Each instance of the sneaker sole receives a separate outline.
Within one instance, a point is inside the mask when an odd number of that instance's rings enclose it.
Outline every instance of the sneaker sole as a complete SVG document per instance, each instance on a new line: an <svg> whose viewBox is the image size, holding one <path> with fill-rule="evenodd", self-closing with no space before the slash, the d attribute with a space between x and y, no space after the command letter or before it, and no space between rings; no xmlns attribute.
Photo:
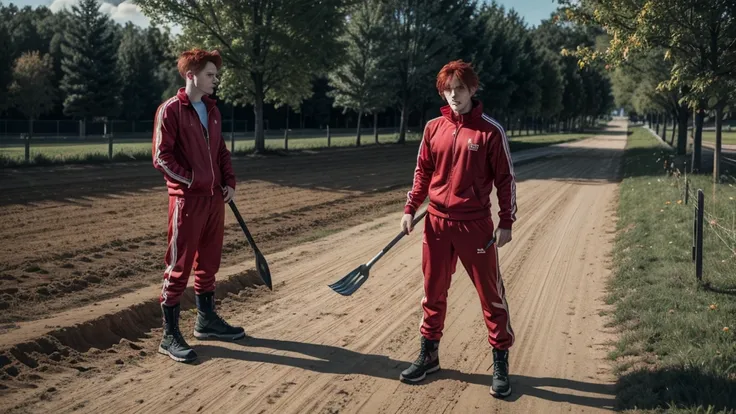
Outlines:
<svg viewBox="0 0 736 414"><path fill-rule="evenodd" d="M421 377L413 379L407 378L403 376L403 374L400 375L400 379L401 381L405 381L413 383L419 382L425 379L427 374L430 374L440 370L440 366L439 365L437 366L432 368L426 371L425 372Z"/></svg>
<svg viewBox="0 0 736 414"><path fill-rule="evenodd" d="M240 339L245 337L245 332L238 334L230 335L210 333L201 333L194 330L194 336L198 339L216 339L231 340L235 340Z"/></svg>
<svg viewBox="0 0 736 414"><path fill-rule="evenodd" d="M168 350L164 349L161 347L159 347L158 350L159 353L167 356L173 360L179 362L193 362L197 359L196 355L194 358L188 358L190 359L185 358L177 357L169 352Z"/></svg>
<svg viewBox="0 0 736 414"><path fill-rule="evenodd" d="M491 387L490 390L490 394L493 396L497 398L502 398L506 397L510 395L512 391L510 386L509 389L504 393L499 393L495 392Z"/></svg>

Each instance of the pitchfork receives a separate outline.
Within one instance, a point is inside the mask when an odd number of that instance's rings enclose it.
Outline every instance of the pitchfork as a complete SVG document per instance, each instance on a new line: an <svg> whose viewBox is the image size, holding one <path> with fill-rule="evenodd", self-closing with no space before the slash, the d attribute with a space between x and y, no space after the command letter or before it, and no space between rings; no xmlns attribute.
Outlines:
<svg viewBox="0 0 736 414"><path fill-rule="evenodd" d="M346 296L352 295L368 279L370 268L394 246L406 234L402 231L374 257L369 262L358 267L344 277L332 284L327 285L332 289L339 294ZM412 228L427 214L426 210L413 219Z"/></svg>

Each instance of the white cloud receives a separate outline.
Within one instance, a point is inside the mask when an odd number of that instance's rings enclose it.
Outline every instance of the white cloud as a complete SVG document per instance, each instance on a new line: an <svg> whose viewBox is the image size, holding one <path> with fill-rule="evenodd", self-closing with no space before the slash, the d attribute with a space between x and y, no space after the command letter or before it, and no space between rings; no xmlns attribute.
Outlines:
<svg viewBox="0 0 736 414"><path fill-rule="evenodd" d="M149 27L150 21L141 11L137 5L128 0L122 1L115 1L111 2L98 0L100 4L99 10L111 17L111 19L123 25L129 21L141 27ZM65 9L69 9L72 5L77 4L80 0L54 0L49 7L52 12L56 12Z"/></svg>

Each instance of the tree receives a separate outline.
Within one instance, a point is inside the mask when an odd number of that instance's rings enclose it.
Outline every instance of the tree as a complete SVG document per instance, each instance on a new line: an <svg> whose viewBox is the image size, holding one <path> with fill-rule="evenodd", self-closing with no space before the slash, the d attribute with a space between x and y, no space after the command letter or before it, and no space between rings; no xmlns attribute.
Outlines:
<svg viewBox="0 0 736 414"><path fill-rule="evenodd" d="M3 111L7 103L7 95L6 91L12 79L12 61L9 59L2 59L0 62L0 112ZM5 22L0 21L0 56L10 56L11 47L10 37Z"/></svg>
<svg viewBox="0 0 736 414"><path fill-rule="evenodd" d="M160 102L167 99L175 94L181 85L182 79L176 66L177 56L168 26L161 28L155 25L151 25L145 31L145 39L147 47L151 52L152 56L155 61L154 77L155 89L158 93L157 100Z"/></svg>
<svg viewBox="0 0 736 414"><path fill-rule="evenodd" d="M556 15L550 19L543 21L534 31L535 42L548 59L552 59L552 63L546 66L556 65L559 71L562 90L560 94L561 106L554 116L558 118L556 124L563 123L565 129L573 129L577 119L586 114L590 116L600 116L606 113L614 101L610 93L610 80L604 73L604 68L601 64L592 67L601 86L598 91L590 87L595 83L585 78L593 75L581 70L575 57L570 56L565 52L569 49L575 49L579 46L584 47L594 47L599 36L599 31L592 30L567 22L558 21ZM586 102L600 103L599 107L592 111L587 111ZM548 84L544 82L543 88L549 88Z"/></svg>
<svg viewBox="0 0 736 414"><path fill-rule="evenodd" d="M358 114L357 125L356 146L360 146L361 130L361 122L364 113L377 112L387 105L388 98L386 82L388 75L384 68L386 57L386 42L385 33L382 29L384 23L385 13L380 0L362 0L350 10L348 24L342 40L346 46L345 58L337 68L329 74L330 86L335 89L331 93L335 100L335 106L342 107L346 110L355 110Z"/></svg>
<svg viewBox="0 0 736 414"><path fill-rule="evenodd" d="M390 78L394 83L401 115L399 138L399 143L404 143L410 109L424 102L432 96L437 96L436 90L431 87L433 78L444 64L464 53L462 35L466 31L475 10L475 1L467 0L385 0L387 16L385 25L390 42L387 51L392 58L386 63L391 72Z"/></svg>
<svg viewBox="0 0 736 414"><path fill-rule="evenodd" d="M517 84L511 79L519 68L517 57L517 52L519 45L518 39L509 38L512 34L508 29L508 24L504 8L494 3L481 7L475 28L478 38L487 40L479 44L474 60L480 83L478 94L480 98L484 103L484 108L493 116L499 118L509 116L508 110L514 91L518 88Z"/></svg>
<svg viewBox="0 0 736 414"><path fill-rule="evenodd" d="M16 108L24 115L29 118L29 134L33 135L33 121L37 119L43 114L49 112L53 107L54 93L52 80L53 76L53 65L51 57L47 54L42 57L37 50L33 52L25 52L16 60L13 70L13 82L9 88L11 103Z"/></svg>
<svg viewBox="0 0 736 414"><path fill-rule="evenodd" d="M635 52L660 48L666 50L666 58L673 61L669 79L657 86L672 91L679 91L682 95L682 101L693 107L705 104L716 111L716 145L713 175L714 182L720 181L721 126L724 108L731 100L732 84L736 78L736 3L729 0L694 1L690 0L672 0L664 2L641 0L582 0L573 6L571 0L563 0L569 7L567 13L571 18L581 22L602 27L612 36L605 51L579 50L577 54L583 64L600 58L615 66L629 60Z"/></svg>
<svg viewBox="0 0 736 414"><path fill-rule="evenodd" d="M120 109L118 95L118 86L116 68L116 46L113 42L112 22L98 10L99 5L96 0L82 0L78 5L72 6L71 24L67 28L62 47L63 56L62 65L64 76L61 86L66 95L64 102L64 115L76 117L85 121L91 117L108 117L116 115Z"/></svg>
<svg viewBox="0 0 736 414"><path fill-rule="evenodd" d="M539 50L542 55L541 71L542 75L541 82L540 113L546 124L554 117L558 116L563 107L562 104L562 97L564 89L562 76L560 72L559 60L547 50Z"/></svg>
<svg viewBox="0 0 736 414"><path fill-rule="evenodd" d="M516 68L515 72L510 76L510 80L517 86L511 95L507 112L516 118L520 117L535 116L541 111L541 81L542 77L541 68L541 60L535 48L524 21L516 12L512 11L507 16L507 24L508 38L515 40ZM513 125L508 126L512 129Z"/></svg>
<svg viewBox="0 0 736 414"><path fill-rule="evenodd" d="M117 60L117 65L120 84L120 94L124 117L129 120L135 120L144 115L150 115L154 113L161 97L161 91L156 78L157 62L154 61L154 52L150 48L143 35L138 28L129 22L124 28L121 42L118 49Z"/></svg>
<svg viewBox="0 0 736 414"><path fill-rule="evenodd" d="M209 0L198 2L183 0L136 0L143 12L155 22L168 21L181 25L184 29L183 35L190 44L219 49L225 62L218 94L229 103L238 105L253 104L256 122L255 145L257 153L265 150L265 139L263 126L263 102L270 102L298 107L302 100L311 96L313 78L329 71L341 58L341 49L338 38L345 24L346 0L324 0L318 1L292 0L255 0L246 2L238 0Z"/></svg>

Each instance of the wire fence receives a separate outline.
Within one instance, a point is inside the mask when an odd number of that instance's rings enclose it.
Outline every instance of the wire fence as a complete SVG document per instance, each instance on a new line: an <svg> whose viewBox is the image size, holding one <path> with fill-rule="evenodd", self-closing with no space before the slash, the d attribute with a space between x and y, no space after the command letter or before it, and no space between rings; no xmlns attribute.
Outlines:
<svg viewBox="0 0 736 414"><path fill-rule="evenodd" d="M708 288L736 294L736 176L723 172L721 184L713 184L711 175L687 175L689 159L682 162L682 170L677 167L673 153L665 162L665 169L674 182L673 187L677 189L677 202L692 208L692 252L691 256L697 281ZM660 144L671 152L674 148L653 130L645 127L659 140Z"/></svg>
<svg viewBox="0 0 736 414"><path fill-rule="evenodd" d="M704 190L693 185L693 177L681 174L675 167L672 171L672 176L675 182L679 198L678 202L692 207L692 259L696 280L707 287L718 289L732 293L736 292L736 178L730 177L732 182L713 186L713 192L707 197Z"/></svg>

